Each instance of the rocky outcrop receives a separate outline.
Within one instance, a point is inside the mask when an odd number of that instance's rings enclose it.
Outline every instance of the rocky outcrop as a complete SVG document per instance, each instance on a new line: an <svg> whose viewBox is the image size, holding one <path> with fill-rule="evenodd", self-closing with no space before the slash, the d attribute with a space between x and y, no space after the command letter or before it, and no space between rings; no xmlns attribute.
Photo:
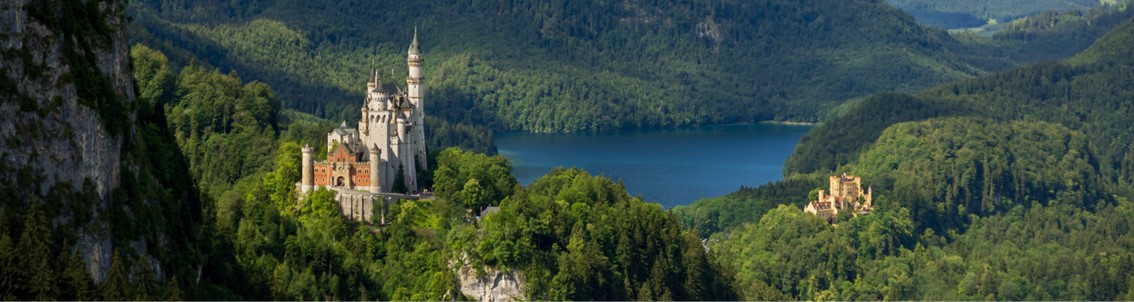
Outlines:
<svg viewBox="0 0 1134 302"><path fill-rule="evenodd" d="M519 300L524 298L524 284L518 273L514 271L503 272L492 268L486 268L484 274L479 276L474 268L468 265L464 265L457 272L461 292L466 296L473 299L481 301L510 301Z"/></svg>
<svg viewBox="0 0 1134 302"><path fill-rule="evenodd" d="M133 85L129 70L129 50L124 29L123 1L64 0L0 0L0 135L0 180L8 196L18 197L0 206L17 208L29 202L39 202L61 191L77 192L94 191L92 200L64 200L78 205L61 205L68 208L82 208L89 212L88 221L72 221L76 216L63 212L52 223L73 227L79 238L75 245L84 257L95 280L101 280L110 263L111 236L107 222L99 216L105 215L111 192L120 186L124 144L135 122ZM88 24L92 20L103 23Z"/></svg>

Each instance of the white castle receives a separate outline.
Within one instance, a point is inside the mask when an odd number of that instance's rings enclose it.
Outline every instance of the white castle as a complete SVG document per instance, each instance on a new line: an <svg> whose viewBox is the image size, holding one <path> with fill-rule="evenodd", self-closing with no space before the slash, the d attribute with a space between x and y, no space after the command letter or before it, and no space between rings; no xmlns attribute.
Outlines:
<svg viewBox="0 0 1134 302"><path fill-rule="evenodd" d="M303 148L301 180L300 187L302 193L306 194L316 187L325 187L374 193L391 193L399 176L404 181L405 193L416 192L418 188L416 172L419 168L426 169L427 156L424 136L422 70L423 61L415 29L414 36L408 51L408 73L405 90L393 83L382 83L377 69L372 70L367 86L366 95L357 129L348 127L345 121L326 135L328 153L326 161L313 162L312 149L309 145Z"/></svg>

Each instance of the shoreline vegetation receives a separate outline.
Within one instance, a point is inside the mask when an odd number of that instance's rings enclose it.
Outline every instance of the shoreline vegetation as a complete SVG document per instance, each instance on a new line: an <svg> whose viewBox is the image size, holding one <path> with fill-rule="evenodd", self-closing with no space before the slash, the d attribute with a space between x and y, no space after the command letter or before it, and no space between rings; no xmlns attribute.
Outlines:
<svg viewBox="0 0 1134 302"><path fill-rule="evenodd" d="M822 124L817 122L793 121L786 121L766 120L757 122L708 124L692 125L669 127L655 127L627 128L603 130L595 130L573 131L562 132L550 131L494 131L492 135L513 134L561 134L600 133L607 133L625 131L637 131L660 130L667 129L671 130L692 129L703 127L730 126L759 125L805 126L806 127L813 127Z"/></svg>
<svg viewBox="0 0 1134 302"><path fill-rule="evenodd" d="M778 125L793 126L816 126L820 123L813 122L797 121L779 121L772 120L768 121L761 121L760 124Z"/></svg>

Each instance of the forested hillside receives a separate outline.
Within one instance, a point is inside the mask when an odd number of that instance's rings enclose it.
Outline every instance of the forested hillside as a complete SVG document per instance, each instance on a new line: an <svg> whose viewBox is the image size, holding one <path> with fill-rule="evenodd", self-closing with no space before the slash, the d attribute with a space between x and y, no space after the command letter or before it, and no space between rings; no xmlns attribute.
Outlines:
<svg viewBox="0 0 1134 302"><path fill-rule="evenodd" d="M1087 10L1047 11L1015 20L1011 22L987 26L971 31L954 31L950 33L960 44L951 48L961 58L974 66L990 71L999 71L1035 62L1044 62L1065 59L1084 50L1106 34L1124 23L1134 15L1134 10L1128 8L1133 1L1125 0L1113 5L1109 5Z"/></svg>
<svg viewBox="0 0 1134 302"><path fill-rule="evenodd" d="M857 158L860 151L871 143L889 124L944 115L963 115L986 116L1002 119L1040 120L1055 123L1085 133L1098 151L1103 172L1112 183L1131 184L1130 172L1133 167L1130 124L1131 108L1128 104L1134 95L1131 86L1122 84L1131 82L1132 50L1128 45L1134 26L1129 21L1087 50L1073 58L1062 62L1047 63L1016 69L990 76L938 86L913 95L876 96L877 101L864 101L842 115L817 128L803 139L785 168L785 174L830 171ZM940 107L937 113L929 113L924 108ZM888 103L887 98L897 98Z"/></svg>
<svg viewBox="0 0 1134 302"><path fill-rule="evenodd" d="M907 15L881 1L742 1L673 3L609 2L441 2L421 1L365 4L347 1L312 4L305 1L191 1L157 0L131 2L135 39L171 55L175 62L196 59L264 81L275 87L285 107L334 119L353 118L366 72L372 66L403 75L405 49L416 25L426 54L426 97L429 113L447 120L486 125L498 130L569 131L756 121L765 120L815 120L823 110L846 99L881 91L909 91L981 73L942 48L951 38L942 31L921 28Z"/></svg>
<svg viewBox="0 0 1134 302"><path fill-rule="evenodd" d="M920 22L945 29L975 27L987 24L992 20L999 22L1006 22L1048 11L1063 11L1087 9L1104 5L1121 2L1116 0L995 0L991 1L971 0L937 1L929 0L886 0L896 6L916 17Z"/></svg>
<svg viewBox="0 0 1134 302"><path fill-rule="evenodd" d="M1134 280L1127 271L1134 266L1134 229L1130 224L1134 142L1130 105L1134 97L1130 84L1134 59L1134 23L1128 21L1085 51L1068 60L1025 67L983 77L938 86L913 94L881 94L866 99L811 131L784 168L789 181L739 191L724 197L730 204L712 198L673 210L680 222L709 238L709 246L725 268L736 271L737 289L745 299L969 300L974 299L1028 300L1120 300L1134 298ZM843 172L863 176L863 184L873 188L875 212L865 216L839 215L837 228L801 211L808 179ZM737 218L733 213L757 213ZM826 189L820 181L812 189ZM781 205L767 212L769 205Z"/></svg>
<svg viewBox="0 0 1134 302"><path fill-rule="evenodd" d="M440 300L465 298L461 288L472 281L459 279L458 269L499 271L523 276L522 297L541 299L586 299L600 297L615 299L718 299L735 297L729 277L717 268L696 238L659 207L630 197L623 187L609 180L573 170L556 172L528 187L521 187L509 173L511 166L504 158L450 148L435 154L433 177L424 177L423 182L436 181L436 198L397 201L382 218L361 222L344 220L331 190L317 190L309 196L298 197L300 145L307 143L324 153L324 136L331 124L309 115L283 110L269 85L191 63L175 74L165 54L139 44L130 51L141 100L151 103L156 115L167 120L166 154L178 154L169 160L188 166L188 171L168 171L200 185L200 221L190 224L198 229L201 247L171 254L177 257L193 255L206 260L197 266L199 279L180 284L171 274L146 275L145 266L129 271L115 282L149 282L142 288L112 287L109 280L88 297L152 297L163 294L205 300L271 299L282 300ZM479 222L472 215L487 205L502 205L502 213ZM26 251L22 245L4 251ZM611 220L593 221L589 217L605 217ZM591 291L601 285L610 291ZM592 269L577 270L580 264Z"/></svg>

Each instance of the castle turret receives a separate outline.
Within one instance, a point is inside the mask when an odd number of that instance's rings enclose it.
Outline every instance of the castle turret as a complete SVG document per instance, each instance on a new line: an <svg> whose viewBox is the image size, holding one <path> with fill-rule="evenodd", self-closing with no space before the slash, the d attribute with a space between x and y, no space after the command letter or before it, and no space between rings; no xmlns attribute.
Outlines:
<svg viewBox="0 0 1134 302"><path fill-rule="evenodd" d="M369 148L369 159L370 177L370 193L377 193L381 192L380 173L381 175L379 165L381 160L380 157L380 150L376 144Z"/></svg>
<svg viewBox="0 0 1134 302"><path fill-rule="evenodd" d="M372 73L367 84L367 93L373 91L380 85L378 77L377 69L372 69Z"/></svg>
<svg viewBox="0 0 1134 302"><path fill-rule="evenodd" d="M361 108L361 117L359 123L359 129L358 129L361 133L361 135L365 136L369 134L369 120L370 116L368 106L364 104Z"/></svg>
<svg viewBox="0 0 1134 302"><path fill-rule="evenodd" d="M305 194L311 191L313 184L313 167L312 148L306 143L302 149L301 180L301 192Z"/></svg>
<svg viewBox="0 0 1134 302"><path fill-rule="evenodd" d="M413 146L414 151L407 155L418 160L417 164L423 168L427 168L426 159L427 154L425 146L424 129L423 80L422 71L423 59L418 41L417 33L417 29L415 28L413 39L409 48L407 60L408 65L407 90L408 97L415 110L408 119L413 128L406 142Z"/></svg>

